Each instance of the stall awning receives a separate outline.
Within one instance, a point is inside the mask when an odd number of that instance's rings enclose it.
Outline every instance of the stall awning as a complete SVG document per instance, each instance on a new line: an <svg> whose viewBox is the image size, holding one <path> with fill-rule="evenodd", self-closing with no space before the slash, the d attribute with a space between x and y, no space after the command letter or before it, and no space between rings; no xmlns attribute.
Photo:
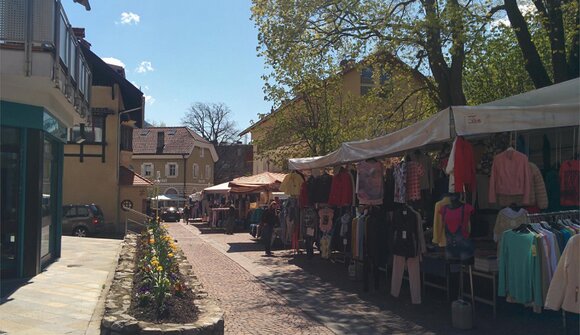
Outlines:
<svg viewBox="0 0 580 335"><path fill-rule="evenodd" d="M220 184L209 187L204 189L203 192L207 194L222 194L227 193L230 191L230 187L228 186L229 182L225 182Z"/></svg>
<svg viewBox="0 0 580 335"><path fill-rule="evenodd" d="M266 191L278 191L281 183L286 175L287 174L279 173L264 172L259 174L251 176L235 178L235 179L229 182L230 192L233 193L248 193Z"/></svg>
<svg viewBox="0 0 580 335"><path fill-rule="evenodd" d="M580 79L571 80L517 95L477 106L461 106L453 107L453 112L457 134L463 136L510 131L518 131L573 126L578 126L580 122Z"/></svg>
<svg viewBox="0 0 580 335"><path fill-rule="evenodd" d="M375 139L343 143L339 149L325 156L289 159L289 168L295 170L313 169L359 161L375 157L383 157L450 140L454 136L453 131L458 135L463 136L510 131L517 131L572 126L580 126L580 78L579 78L492 102L476 106L453 106L410 126Z"/></svg>
<svg viewBox="0 0 580 335"><path fill-rule="evenodd" d="M375 157L381 157L391 155L427 145L446 141L451 138L450 123L450 109L448 108L426 119L405 128L383 136L369 140L357 141L343 143L339 149L325 156L306 158L295 158L289 159L289 168L295 170L313 169L359 161Z"/></svg>

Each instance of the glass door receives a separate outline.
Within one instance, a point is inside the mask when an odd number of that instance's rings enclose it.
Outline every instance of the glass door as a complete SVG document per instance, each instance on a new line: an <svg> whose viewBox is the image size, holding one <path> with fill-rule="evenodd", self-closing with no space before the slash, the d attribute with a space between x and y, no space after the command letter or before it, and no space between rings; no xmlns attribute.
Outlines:
<svg viewBox="0 0 580 335"><path fill-rule="evenodd" d="M18 276L19 248L22 241L19 241L20 189L20 181L21 147L20 134L21 130L15 128L3 127L0 130L0 245L0 272L2 278L14 278Z"/></svg>
<svg viewBox="0 0 580 335"><path fill-rule="evenodd" d="M56 214L56 196L57 160L55 157L56 150L54 141L50 140L46 134L44 140L43 160L42 209L41 247L40 250L41 260L45 260L49 259L53 248L53 241L55 237L55 229L54 218Z"/></svg>

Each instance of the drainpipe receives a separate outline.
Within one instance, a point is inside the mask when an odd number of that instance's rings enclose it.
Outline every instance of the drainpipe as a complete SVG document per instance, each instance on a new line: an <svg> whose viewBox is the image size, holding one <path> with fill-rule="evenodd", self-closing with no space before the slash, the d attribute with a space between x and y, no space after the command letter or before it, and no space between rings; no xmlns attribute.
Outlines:
<svg viewBox="0 0 580 335"><path fill-rule="evenodd" d="M186 154L183 154L182 152L183 164L184 162L183 171L183 198L186 199L186 175L187 171L186 162ZM184 203L183 207L185 208L185 206L187 202L187 199Z"/></svg>
<svg viewBox="0 0 580 335"><path fill-rule="evenodd" d="M121 210L120 199L121 187L119 183L120 176L119 175L120 162L121 140L121 115L143 109L143 106L127 110L121 111L118 113L117 136L117 148L116 153L117 157L116 162L116 181L117 185L116 206L116 214L115 223L116 225L120 222L120 214Z"/></svg>

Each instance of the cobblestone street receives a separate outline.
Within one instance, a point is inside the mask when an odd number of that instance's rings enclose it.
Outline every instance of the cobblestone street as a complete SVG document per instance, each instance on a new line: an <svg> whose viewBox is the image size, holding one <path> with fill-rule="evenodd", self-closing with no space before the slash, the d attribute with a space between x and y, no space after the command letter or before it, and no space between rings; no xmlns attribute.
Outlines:
<svg viewBox="0 0 580 335"><path fill-rule="evenodd" d="M400 298L394 298L389 295L384 282L377 291L372 286L370 292L363 292L361 281L349 280L345 266L315 257L309 261L303 255L293 256L290 250L274 250L275 257L263 257L263 248L246 231L232 235L216 234L201 234L196 227L182 223L170 223L169 232L178 242L193 267L194 271L210 295L216 299L225 312L225 334L461 334L465 332L451 327L450 304L436 291L427 292L422 305L411 305L408 289L408 282L404 281ZM487 334L501 329L504 333L521 334L544 334L557 331L561 324L558 315L547 313L536 315L518 305L506 304L501 309L502 316L492 319L491 308L477 304L475 326L469 334Z"/></svg>

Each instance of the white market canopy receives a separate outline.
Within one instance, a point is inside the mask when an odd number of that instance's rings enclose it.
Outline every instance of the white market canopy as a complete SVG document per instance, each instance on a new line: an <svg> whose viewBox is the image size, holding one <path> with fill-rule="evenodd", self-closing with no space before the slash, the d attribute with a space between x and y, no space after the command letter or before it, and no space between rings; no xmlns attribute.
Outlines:
<svg viewBox="0 0 580 335"><path fill-rule="evenodd" d="M492 102L476 106L455 106L447 108L428 118L405 128L383 136L368 140L348 142L343 143L339 149L325 156L289 159L289 168L293 170L302 170L320 168L354 162L376 157L382 157L396 154L428 145L448 141L454 137L453 128L457 135L464 136L491 133L572 126L578 126L580 122L580 78L564 82Z"/></svg>
<svg viewBox="0 0 580 335"><path fill-rule="evenodd" d="M229 192L231 188L228 186L229 182L225 182L220 184L209 187L204 189L203 192L207 194L222 194L227 193Z"/></svg>

